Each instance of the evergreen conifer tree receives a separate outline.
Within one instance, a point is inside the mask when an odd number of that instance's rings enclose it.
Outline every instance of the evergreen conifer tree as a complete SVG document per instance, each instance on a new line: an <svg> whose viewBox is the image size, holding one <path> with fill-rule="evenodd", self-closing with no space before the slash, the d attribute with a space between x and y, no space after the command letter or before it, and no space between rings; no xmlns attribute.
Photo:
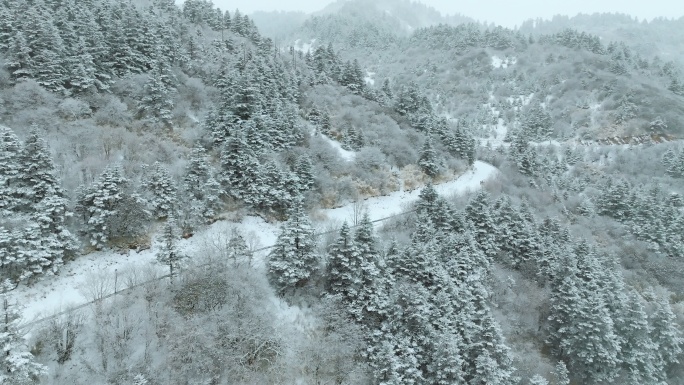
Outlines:
<svg viewBox="0 0 684 385"><path fill-rule="evenodd" d="M568 369L563 361L559 361L556 365L553 374L555 381L553 385L569 385L570 381Z"/></svg>
<svg viewBox="0 0 684 385"><path fill-rule="evenodd" d="M168 126L172 124L172 114L174 107L173 95L176 91L173 84L174 77L161 53L157 52L156 56L151 69L148 73L148 79L144 86L144 94L140 102L139 109L142 114L150 119L154 122L161 122Z"/></svg>
<svg viewBox="0 0 684 385"><path fill-rule="evenodd" d="M96 182L87 189L83 188L79 195L76 210L82 217L85 225L84 232L90 240L90 244L98 249L104 247L109 241L112 234L112 219L116 216L122 205L126 197L124 189L128 181L122 174L121 170L118 166L112 167L111 166L106 168Z"/></svg>
<svg viewBox="0 0 684 385"><path fill-rule="evenodd" d="M46 143L34 132L26 140L20 154L19 158L20 166L18 183L21 195L21 203L25 206L23 210L30 210L31 206L36 204L46 197L54 195L62 196L63 194L55 173L55 168L49 153Z"/></svg>
<svg viewBox="0 0 684 385"><path fill-rule="evenodd" d="M26 349L23 336L20 332L19 325L21 318L20 314L15 304L10 297L10 292L13 286L9 280L4 280L0 285L0 346L2 349L0 352L0 383L4 384L23 385L34 384L34 378L47 374L47 368L39 363L35 362L33 355Z"/></svg>
<svg viewBox="0 0 684 385"><path fill-rule="evenodd" d="M153 215L158 219L163 219L172 215L175 211L177 207L177 189L167 169L160 162L155 162L149 171L146 183L146 188L150 191L151 195L150 203Z"/></svg>
<svg viewBox="0 0 684 385"><path fill-rule="evenodd" d="M19 193L18 179L20 175L20 155L21 147L18 139L12 130L4 126L0 126L0 198L0 213L3 211L13 211L18 203Z"/></svg>
<svg viewBox="0 0 684 385"><path fill-rule="evenodd" d="M221 207L221 203L219 197L221 193L221 189L219 184L213 176L211 167L207 161L207 155L203 148L198 146L194 148L190 155L183 180L183 187L184 195L189 201L184 207L190 212L192 217L199 221L200 223L216 216Z"/></svg>
<svg viewBox="0 0 684 385"><path fill-rule="evenodd" d="M624 340L621 347L621 358L623 362L623 366L627 373L630 385L645 384L659 384L659 378L666 378L657 366L657 347L651 339L651 329L640 299L633 291L629 298L628 307L625 314L624 321L618 324L618 330L621 336Z"/></svg>
<svg viewBox="0 0 684 385"><path fill-rule="evenodd" d="M301 201L297 200L290 212L288 219L281 228L281 232L272 251L269 255L267 265L269 281L279 294L283 294L287 291L304 286L318 269L319 261L315 251L314 231L308 218L303 209Z"/></svg>
<svg viewBox="0 0 684 385"><path fill-rule="evenodd" d="M171 278L173 281L174 270L178 268L184 256L178 251L178 229L174 218L170 215L166 220L161 230L159 237L157 252L156 257L159 262L168 266Z"/></svg>
<svg viewBox="0 0 684 385"><path fill-rule="evenodd" d="M337 239L330 249L326 274L327 278L327 292L333 295L340 295L345 303L350 304L356 297L358 288L360 281L360 270L356 263L358 263L358 250L355 246L352 232L346 220L341 227L339 235Z"/></svg>
<svg viewBox="0 0 684 385"><path fill-rule="evenodd" d="M378 318L386 300L383 292L385 283L384 279L381 275L384 267L381 262L379 252L377 249L377 241L374 232L373 225L367 212L363 216L354 236L355 246L357 250L359 274L359 283L358 294L353 307L358 319L365 319L371 317Z"/></svg>
<svg viewBox="0 0 684 385"><path fill-rule="evenodd" d="M473 228L473 234L475 241L488 258L492 258L497 254L496 239L496 226L492 214L489 194L482 189L469 203L466 209L466 216Z"/></svg>
<svg viewBox="0 0 684 385"><path fill-rule="evenodd" d="M421 168L425 174L432 178L436 177L440 171L440 163L437 157L437 155L432 143L432 139L429 133L423 145L418 162L418 164Z"/></svg>
<svg viewBox="0 0 684 385"><path fill-rule="evenodd" d="M657 347L657 358L656 365L659 369L664 370L671 366L679 363L682 353L682 345L684 341L682 334L676 323L676 318L667 299L662 297L658 297L655 304L655 308L650 318L651 326L651 339ZM664 376L660 378L665 380Z"/></svg>
<svg viewBox="0 0 684 385"><path fill-rule="evenodd" d="M251 204L259 195L258 188L263 185L259 180L260 166L255 153L247 144L241 132L238 131L226 142L221 153L221 176L222 182L232 197L239 199L243 199Z"/></svg>

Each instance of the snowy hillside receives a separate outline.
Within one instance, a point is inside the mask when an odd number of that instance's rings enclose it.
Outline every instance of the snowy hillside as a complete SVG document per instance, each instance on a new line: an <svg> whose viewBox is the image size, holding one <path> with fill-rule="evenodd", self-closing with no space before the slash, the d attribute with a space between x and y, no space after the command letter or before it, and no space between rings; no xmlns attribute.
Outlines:
<svg viewBox="0 0 684 385"><path fill-rule="evenodd" d="M140 281L143 276L152 277L168 274L167 269L156 261L156 242L151 249L138 252L132 250L125 255L114 252L95 252L69 263L59 275L42 280L31 286L19 286L12 294L24 307L23 314L24 322L30 323L36 320L90 301L94 290L91 286L97 282L102 286L98 288L100 297L125 289L129 282L131 274L137 274ZM278 224L267 223L260 217L247 216L239 222L218 221L190 238L179 241L179 247L182 252L189 255L201 255L203 250L219 247L224 247L231 229L237 229L251 241L254 248L264 250L257 254L251 264L256 268L263 269L267 248L274 244L279 232ZM383 219L403 212L409 205L417 200L420 190L396 192L388 196L370 198L362 202L363 207L373 220ZM495 176L497 171L493 166L482 162L476 162L472 170L454 180L437 185L436 188L440 195L447 196L475 191L480 188L482 182ZM320 214L326 221L318 223L319 228L328 228L327 223L338 226L344 221L353 222L354 203L335 209L323 210Z"/></svg>

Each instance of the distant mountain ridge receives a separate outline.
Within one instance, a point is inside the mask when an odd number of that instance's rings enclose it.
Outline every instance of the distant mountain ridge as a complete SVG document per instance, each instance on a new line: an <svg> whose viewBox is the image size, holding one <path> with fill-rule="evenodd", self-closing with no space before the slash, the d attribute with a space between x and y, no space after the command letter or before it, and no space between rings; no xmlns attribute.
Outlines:
<svg viewBox="0 0 684 385"><path fill-rule="evenodd" d="M308 15L294 12L255 12L252 17L260 31L265 35L277 39L282 39L308 41L315 38L333 42L351 41L380 39L380 44L384 44L400 36L408 36L413 30L441 24L456 25L474 22L471 18L458 14L445 16L435 9L422 3L405 0L340 0L329 5L320 11ZM348 32L350 26L356 31L351 37Z"/></svg>
<svg viewBox="0 0 684 385"><path fill-rule="evenodd" d="M448 24L453 25L474 22L471 18L461 15L445 16L435 9L420 2L405 0L340 0L329 5L322 10L313 14L313 16L322 16L331 14L346 15L354 15L361 11L365 10L371 15L380 13L393 19L401 24L403 32L409 32L415 29L427 27L440 24Z"/></svg>
<svg viewBox="0 0 684 385"><path fill-rule="evenodd" d="M575 29L599 36L604 42L617 41L629 42L629 46L641 54L647 56L658 56L664 60L674 60L684 63L684 16L676 19L657 18L649 22L645 21L640 21L629 15L617 13L595 13L593 14L582 14L572 17L557 15L550 20L534 19L527 20L520 26L519 31L523 33L536 35L557 33L568 28Z"/></svg>

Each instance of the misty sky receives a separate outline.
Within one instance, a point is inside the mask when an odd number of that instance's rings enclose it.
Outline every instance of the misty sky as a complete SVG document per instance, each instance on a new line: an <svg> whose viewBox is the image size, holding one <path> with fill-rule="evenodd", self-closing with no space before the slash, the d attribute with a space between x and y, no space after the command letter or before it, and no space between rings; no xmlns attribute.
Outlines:
<svg viewBox="0 0 684 385"><path fill-rule="evenodd" d="M627 13L636 17L650 19L660 16L671 18L676 18L684 16L684 1L679 0L536 0L422 0L423 3L433 7L443 13L459 13L483 21L494 22L508 27L512 27L519 24L526 19L539 17L548 18L556 14L574 15L578 13L611 12ZM333 1L327 0L284 0L279 1L269 0L212 0L215 4L223 9L233 10L238 7L242 12L249 13L259 10L278 10L314 12L319 10Z"/></svg>

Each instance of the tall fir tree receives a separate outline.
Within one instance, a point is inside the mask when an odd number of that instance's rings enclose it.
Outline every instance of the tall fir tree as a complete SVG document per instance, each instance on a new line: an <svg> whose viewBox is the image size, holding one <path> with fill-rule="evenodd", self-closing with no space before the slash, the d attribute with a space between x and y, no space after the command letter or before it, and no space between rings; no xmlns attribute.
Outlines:
<svg viewBox="0 0 684 385"><path fill-rule="evenodd" d="M319 268L319 259L316 255L314 233L311 223L303 208L301 200L297 200L290 212L287 221L282 225L281 230L273 249L269 255L267 263L268 277L269 281L279 294L305 286Z"/></svg>
<svg viewBox="0 0 684 385"><path fill-rule="evenodd" d="M98 249L105 247L111 239L113 225L112 221L116 216L117 212L121 209L126 197L125 189L128 181L123 175L120 166L108 166L102 173L96 182L87 188L82 188L77 199L76 212L80 214L85 226L83 230L85 235L89 238L90 245Z"/></svg>
<svg viewBox="0 0 684 385"><path fill-rule="evenodd" d="M202 147L197 146L192 151L189 157L184 176L182 187L183 193L189 200L186 205L181 206L182 209L188 211L191 218L191 222L202 223L216 216L221 208L221 200L220 202L221 189L220 185L213 176L213 172L211 167L207 160L207 155L205 151Z"/></svg>
<svg viewBox="0 0 684 385"><path fill-rule="evenodd" d="M14 211L19 201L19 190L18 179L20 175L20 158L21 146L17 137L11 129L4 126L0 126L0 198L0 212Z"/></svg>
<svg viewBox="0 0 684 385"><path fill-rule="evenodd" d="M249 203L258 197L259 193L258 188L263 185L259 179L260 165L256 155L246 142L241 131L236 131L224 145L221 154L221 175L222 183L227 189L228 194L234 198L239 199L243 199Z"/></svg>
<svg viewBox="0 0 684 385"><path fill-rule="evenodd" d="M440 172L440 162L438 158L435 150L433 146L431 135L428 132L428 134L421 150L420 156L418 162L418 164L421 168L423 172L431 178L436 177Z"/></svg>
<svg viewBox="0 0 684 385"><path fill-rule="evenodd" d="M373 319L377 320L382 317L381 313L386 300L383 290L386 284L386 278L381 275L384 267L377 248L377 241L369 214L366 212L362 217L354 236L355 246L357 250L359 274L359 287L357 291L357 297L353 306L354 311L358 320L363 320L370 321Z"/></svg>
<svg viewBox="0 0 684 385"><path fill-rule="evenodd" d="M0 347L2 348L0 356L0 384L24 385L35 384L35 379L47 374L47 367L37 362L25 345L24 337L20 331L21 315L10 296L13 286L9 280L4 280L0 285Z"/></svg>
<svg viewBox="0 0 684 385"><path fill-rule="evenodd" d="M326 287L329 294L341 296L342 300L348 305L356 298L359 281L359 268L356 264L358 261L358 251L355 245L352 231L346 220L342 226L336 240L332 245L328 254L328 262L326 270Z"/></svg>
<svg viewBox="0 0 684 385"><path fill-rule="evenodd" d="M160 162L155 162L148 172L149 174L146 179L146 187L151 195L150 203L153 215L158 219L164 219L174 214L178 206L177 197L177 189L167 169Z"/></svg>
<svg viewBox="0 0 684 385"><path fill-rule="evenodd" d="M625 314L624 321L618 324L618 331L624 340L621 347L621 354L622 364L630 385L645 384L659 384L661 378L666 378L662 372L662 368L658 368L657 355L657 346L651 339L651 329L640 298L636 293L632 292L629 297L628 307Z"/></svg>
<svg viewBox="0 0 684 385"><path fill-rule="evenodd" d="M56 171L48 150L46 143L34 131L25 141L19 157L20 166L18 183L21 196L21 203L25 206L24 210L30 210L31 206L36 204L46 197L55 195L62 196L63 192L56 176Z"/></svg>
<svg viewBox="0 0 684 385"><path fill-rule="evenodd" d="M679 363L683 352L682 347L684 343L681 330L677 327L676 317L667 298L662 297L658 297L655 304L655 308L650 318L651 328L651 339L657 347L657 357L656 366L664 373L669 368ZM660 378L665 380L664 376Z"/></svg>
<svg viewBox="0 0 684 385"><path fill-rule="evenodd" d="M162 227L158 242L156 257L159 262L168 266L170 275L172 280L175 272L179 267L184 257L180 252L178 248L178 242L179 238L177 225L174 216L169 216Z"/></svg>
<svg viewBox="0 0 684 385"><path fill-rule="evenodd" d="M488 258L493 258L498 251L496 243L496 225L492 213L490 194L481 189L470 201L466 207L466 216L473 229L473 235L477 244Z"/></svg>
<svg viewBox="0 0 684 385"><path fill-rule="evenodd" d="M148 78L144 86L144 94L141 99L138 108L141 115L146 117L155 122L160 122L169 127L172 123L174 104L173 96L176 91L174 84L175 78L169 67L165 57L158 51L155 58L152 63L152 67L148 73Z"/></svg>

